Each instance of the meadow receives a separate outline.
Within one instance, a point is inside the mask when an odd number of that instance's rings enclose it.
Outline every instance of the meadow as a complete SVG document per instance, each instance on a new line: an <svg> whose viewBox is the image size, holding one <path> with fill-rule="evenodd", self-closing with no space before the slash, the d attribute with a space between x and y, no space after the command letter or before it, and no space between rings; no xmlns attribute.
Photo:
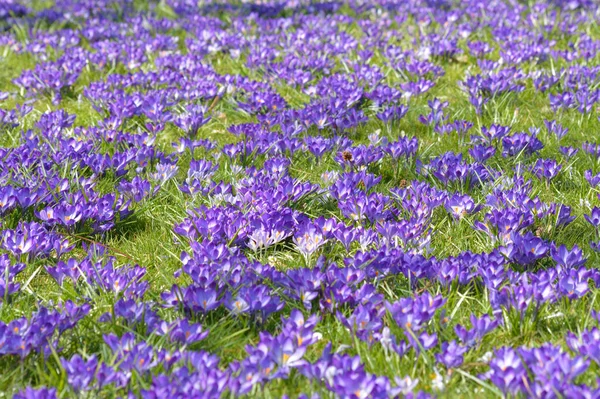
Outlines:
<svg viewBox="0 0 600 399"><path fill-rule="evenodd" d="M342 0L338 1L74 0L5 0L0 3L0 397L29 398L469 398L600 398L600 63L600 4L592 0Z"/></svg>

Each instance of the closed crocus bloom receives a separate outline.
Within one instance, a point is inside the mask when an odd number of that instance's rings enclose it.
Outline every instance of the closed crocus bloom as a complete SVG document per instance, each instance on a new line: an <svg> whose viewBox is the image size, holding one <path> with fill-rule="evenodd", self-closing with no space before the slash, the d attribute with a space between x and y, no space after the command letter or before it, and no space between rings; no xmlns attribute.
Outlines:
<svg viewBox="0 0 600 399"><path fill-rule="evenodd" d="M455 331L460 341L468 347L471 347L480 343L485 335L492 331L500 325L500 320L493 320L487 315L478 318L471 314L470 321L471 319L472 328L468 330L460 324L455 327Z"/></svg>
<svg viewBox="0 0 600 399"><path fill-rule="evenodd" d="M446 342L442 344L442 352L436 355L436 360L440 363L449 368L453 368L458 367L464 362L463 355L468 349L457 344L456 341L453 341L449 343Z"/></svg>
<svg viewBox="0 0 600 399"><path fill-rule="evenodd" d="M600 182L600 173L594 175L591 170L587 170L583 173L585 178L589 183L592 187L596 187Z"/></svg>
<svg viewBox="0 0 600 399"><path fill-rule="evenodd" d="M598 228L599 225L600 227L600 208L596 207L593 207L591 211L590 215L585 214L584 217L593 227Z"/></svg>

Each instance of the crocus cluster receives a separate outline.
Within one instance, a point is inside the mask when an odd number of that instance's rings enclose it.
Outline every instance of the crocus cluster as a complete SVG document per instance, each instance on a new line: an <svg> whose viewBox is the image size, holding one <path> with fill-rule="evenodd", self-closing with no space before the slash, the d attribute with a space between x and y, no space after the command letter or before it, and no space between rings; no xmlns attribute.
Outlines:
<svg viewBox="0 0 600 399"><path fill-rule="evenodd" d="M426 398L430 396L587 397L599 397L600 337L597 301L600 273L595 266L600 256L600 144L594 136L600 127L599 2L589 0L519 2L466 0L206 1L59 0L51 2L4 0L0 5L0 209L0 370L8 395L18 398L96 397L189 398L256 397Z"/></svg>

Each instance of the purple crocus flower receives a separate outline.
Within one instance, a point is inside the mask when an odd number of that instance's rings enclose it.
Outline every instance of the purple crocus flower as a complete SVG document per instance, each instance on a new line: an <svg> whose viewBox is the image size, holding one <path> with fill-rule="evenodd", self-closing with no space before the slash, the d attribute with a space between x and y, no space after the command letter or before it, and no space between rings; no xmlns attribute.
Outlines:
<svg viewBox="0 0 600 399"><path fill-rule="evenodd" d="M377 118L386 124L397 121L401 119L405 116L408 111L408 107L405 105L400 105L398 106L392 106L385 109L381 112L376 114Z"/></svg>
<svg viewBox="0 0 600 399"><path fill-rule="evenodd" d="M494 385L500 389L505 394L517 394L525 389L525 381L527 381L527 372L521 360L516 351L510 348L501 348L495 352L494 357L490 363L491 374L490 378Z"/></svg>
<svg viewBox="0 0 600 399"><path fill-rule="evenodd" d="M496 124L491 124L489 128L485 126L482 127L481 130L482 135L488 143L499 140L506 136L510 133L510 126L504 126Z"/></svg>
<svg viewBox="0 0 600 399"><path fill-rule="evenodd" d="M589 183L594 188L600 184L600 173L593 175L591 170L587 170L583 173L585 178Z"/></svg>
<svg viewBox="0 0 600 399"><path fill-rule="evenodd" d="M545 119L544 123L549 133L554 134L559 140L566 136L569 130L569 129L562 126L561 124L554 120L550 121Z"/></svg>
<svg viewBox="0 0 600 399"><path fill-rule="evenodd" d="M559 205L557 208L556 213L556 226L558 227L565 226L569 224L574 220L575 220L575 216L571 216L571 208L568 206L563 205Z"/></svg>
<svg viewBox="0 0 600 399"><path fill-rule="evenodd" d="M270 356L274 359L276 364L283 370L288 370L306 364L306 362L303 358L306 351L306 345L298 345L298 341L294 342L291 337L279 336L273 341L271 341L269 346Z"/></svg>
<svg viewBox="0 0 600 399"><path fill-rule="evenodd" d="M551 255L556 264L566 269L577 268L584 265L586 261L580 248L576 245L573 246L571 250L568 250L565 245L561 245L557 248L554 244L551 247Z"/></svg>
<svg viewBox="0 0 600 399"><path fill-rule="evenodd" d="M162 185L172 178L176 175L178 171L178 167L176 165L172 164L163 163L159 163L156 167L156 172L151 175L153 181L157 182L157 184Z"/></svg>
<svg viewBox="0 0 600 399"><path fill-rule="evenodd" d="M205 288L193 286L186 288L183 300L184 306L203 313L207 313L217 308L221 305L221 301L218 298L218 291L210 287ZM175 286L173 291L178 289Z"/></svg>
<svg viewBox="0 0 600 399"><path fill-rule="evenodd" d="M473 200L470 196L466 195L455 194L445 202L445 207L448 211L455 219L459 220L468 214L472 214L477 212L482 206L476 206Z"/></svg>
<svg viewBox="0 0 600 399"><path fill-rule="evenodd" d="M558 164L555 160L549 159L538 159L534 166L532 167L532 171L538 178L547 180L548 181L554 179L562 168L562 165Z"/></svg>
<svg viewBox="0 0 600 399"><path fill-rule="evenodd" d="M13 399L58 399L56 388L41 388L35 389L28 386L26 389L14 395Z"/></svg>
<svg viewBox="0 0 600 399"><path fill-rule="evenodd" d="M441 352L435 356L437 361L442 364L449 368L455 368L461 366L464 360L462 355L467 352L468 348L460 345L455 341L451 341L450 343L446 342L442 344Z"/></svg>
<svg viewBox="0 0 600 399"><path fill-rule="evenodd" d="M350 317L346 318L338 311L336 315L339 320L354 334L360 339L366 342L370 345L373 344L380 334L383 327L383 315L386 309L381 306L378 307L369 302L365 305L359 305Z"/></svg>
<svg viewBox="0 0 600 399"><path fill-rule="evenodd" d="M207 337L209 332L203 330L201 324L190 324L187 319L182 319L174 323L173 323L170 329L170 336L171 340L182 343L186 345L201 341Z"/></svg>
<svg viewBox="0 0 600 399"><path fill-rule="evenodd" d="M585 268L580 268L578 269L570 269L560 278L558 286L560 293L571 299L577 299L582 297L589 291L588 280L590 277L590 272Z"/></svg>
<svg viewBox="0 0 600 399"><path fill-rule="evenodd" d="M432 319L437 309L441 308L446 300L440 295L434 297L427 292L415 298L402 298L393 304L387 303L386 307L398 325L403 329L415 331L420 331L424 326L428 322Z"/></svg>
<svg viewBox="0 0 600 399"><path fill-rule="evenodd" d="M469 149L469 153L475 161L480 163L484 163L493 156L495 155L496 151L495 147L478 144Z"/></svg>
<svg viewBox="0 0 600 399"><path fill-rule="evenodd" d="M205 107L197 105L191 105L187 107L186 112L181 115L175 119L174 123L180 128L185 131L189 138L195 138L197 134L199 129L204 125L209 122L211 118L210 116L206 117L205 116L207 110Z"/></svg>
<svg viewBox="0 0 600 399"><path fill-rule="evenodd" d="M92 388L91 384L94 378L98 365L98 361L94 355L87 360L85 360L79 355L75 355L69 360L61 359L61 363L67 374L67 379L70 386L77 392L85 391Z"/></svg>
<svg viewBox="0 0 600 399"><path fill-rule="evenodd" d="M27 266L23 263L13 264L7 254L0 255L0 301L3 301L11 295L19 291L21 284L14 281L16 276L23 271Z"/></svg>
<svg viewBox="0 0 600 399"><path fill-rule="evenodd" d="M326 240L321 232L314 229L307 229L307 230L298 234L294 236L293 240L299 252L307 258L310 258L312 254L316 252L323 244L325 244Z"/></svg>
<svg viewBox="0 0 600 399"><path fill-rule="evenodd" d="M480 343L485 335L497 328L500 323L499 319L493 320L487 315L478 318L473 315L470 316L472 327L469 331L463 326L459 324L455 327L455 332L462 343L468 347L472 347Z"/></svg>
<svg viewBox="0 0 600 399"><path fill-rule="evenodd" d="M566 158L571 158L576 155L579 151L579 149L574 147L568 146L561 146L560 145L559 150Z"/></svg>
<svg viewBox="0 0 600 399"><path fill-rule="evenodd" d="M501 248L500 251L509 259L514 262L524 266L533 264L540 259L546 256L550 249L549 243L529 232L524 235L516 233L511 234L511 243Z"/></svg>
<svg viewBox="0 0 600 399"><path fill-rule="evenodd" d="M600 227L600 208L596 207L594 207L591 211L591 215L584 215L584 217L590 224L596 228Z"/></svg>

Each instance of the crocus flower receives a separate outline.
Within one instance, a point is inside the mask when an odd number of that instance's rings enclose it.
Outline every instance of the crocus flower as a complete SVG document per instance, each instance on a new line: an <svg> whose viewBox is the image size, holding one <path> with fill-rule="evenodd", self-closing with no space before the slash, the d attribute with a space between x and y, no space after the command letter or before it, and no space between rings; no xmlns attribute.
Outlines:
<svg viewBox="0 0 600 399"><path fill-rule="evenodd" d="M525 388L525 381L527 381L527 372L519 356L513 349L507 348L501 348L496 351L494 357L490 363L491 373L490 379L494 384L497 387L505 394L516 394L523 391Z"/></svg>
<svg viewBox="0 0 600 399"><path fill-rule="evenodd" d="M553 259L558 265L563 267L566 269L577 268L585 264L586 260L583 256L581 249L575 244L572 249L568 250L565 245L561 245L557 248L554 244L551 248L551 254Z"/></svg>
<svg viewBox="0 0 600 399"><path fill-rule="evenodd" d="M600 227L600 208L596 207L592 208L591 213L590 215L584 215L584 217L590 224L596 228L598 228L599 225Z"/></svg>
<svg viewBox="0 0 600 399"><path fill-rule="evenodd" d="M445 206L449 213L457 220L462 218L468 214L476 213L482 206L476 206L473 200L469 195L464 195L456 194L450 198L446 201Z"/></svg>
<svg viewBox="0 0 600 399"><path fill-rule="evenodd" d="M75 355L70 360L62 359L61 362L63 367L67 373L69 385L77 392L79 392L91 389L91 382L93 381L98 365L98 361L94 355L87 360L84 360L81 356Z"/></svg>
<svg viewBox="0 0 600 399"><path fill-rule="evenodd" d="M442 345L442 350L440 354L436 354L436 360L444 365L448 368L454 368L459 367L464 362L463 355L468 349L468 348L461 346L454 341L450 342L451 343L445 342Z"/></svg>

